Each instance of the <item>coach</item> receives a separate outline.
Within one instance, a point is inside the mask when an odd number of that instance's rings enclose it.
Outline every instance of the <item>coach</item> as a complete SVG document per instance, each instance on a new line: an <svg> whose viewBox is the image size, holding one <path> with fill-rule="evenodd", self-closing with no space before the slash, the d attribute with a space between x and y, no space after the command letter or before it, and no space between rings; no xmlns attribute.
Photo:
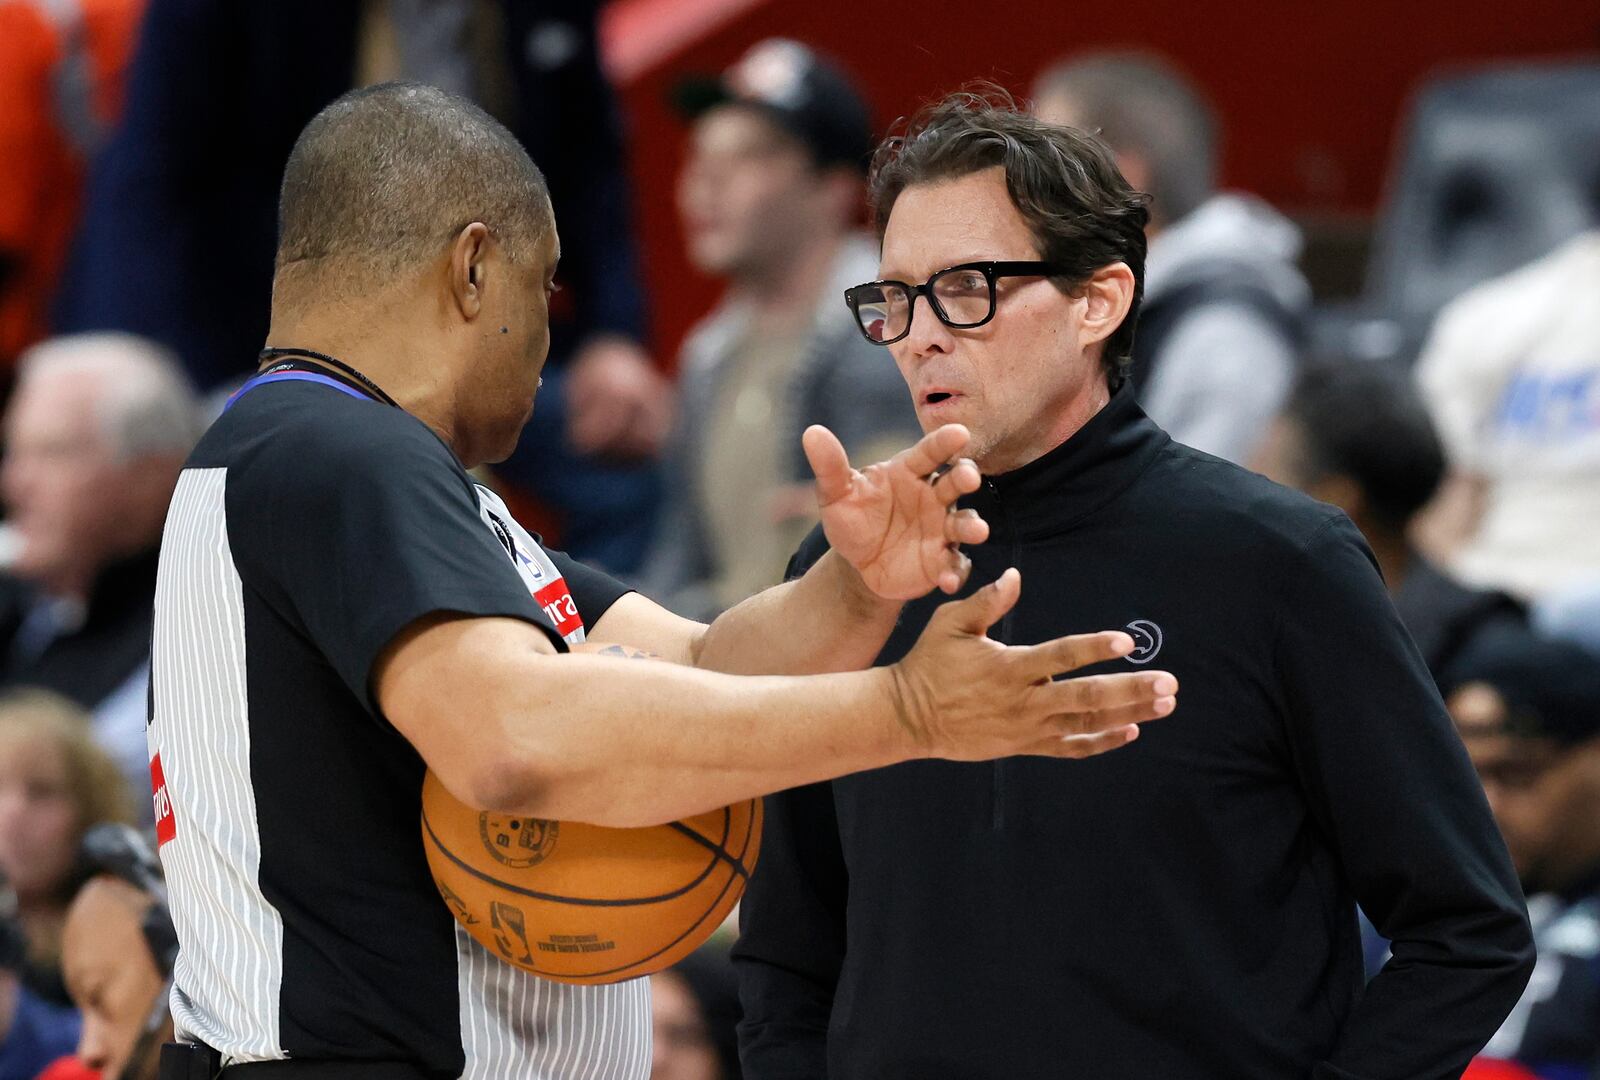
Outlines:
<svg viewBox="0 0 1600 1080"><path fill-rule="evenodd" d="M970 452L989 479L963 502L994 526L988 543L973 551L975 582L1017 565L1031 586L994 634L1016 644L1100 626L1126 626L1140 647L1105 670L1167 666L1185 685L1181 720L1152 727L1126 752L1074 764L1018 755L986 764L917 761L792 790L770 799L762 863L744 904L741 964L744 1073L755 1080L1067 1077L1126 1080L1427 1078L1456 1076L1516 1001L1533 962L1528 923L1508 857L1433 683L1395 614L1365 544L1343 514L1172 440L1140 411L1121 375L1132 339L1143 271L1145 208L1099 140L969 96L941 103L881 149L872 179L883 279L847 291L864 334L893 353L926 431L956 421L971 429ZM1394 944L1394 958L1363 992L1356 904ZM910 603L879 661L898 661L945 598ZM826 555L820 532L796 556L797 573Z"/></svg>
<svg viewBox="0 0 1600 1080"><path fill-rule="evenodd" d="M463 468L509 454L530 413L548 343L547 306L561 244L541 174L507 131L470 103L428 86L384 84L339 98L306 127L285 169L267 367L232 399L183 468L165 527L156 591L150 735L160 849L180 944L171 1003L180 1047L162 1061L176 1075L347 1080L642 1080L649 1068L647 983L573 987L540 980L501 961L454 923L427 874L418 825L425 766L459 799L487 809L624 827L666 821L773 790L926 754L977 760L1017 752L1079 756L1125 745L1138 722L1171 711L1176 685L1165 672L1051 682L1052 674L1127 653L1134 643L1115 631L1029 649L1004 648L984 635L1019 595L1015 573L956 605L896 669L866 671L907 598L965 581L960 544L982 541L985 522L948 506L980 483L959 426L944 427L890 461L856 473L825 429L807 433L824 519L839 550L802 578L737 606L709 627L679 619L603 575L544 548ZM649 649L676 663L631 663L568 651L611 643Z"/></svg>

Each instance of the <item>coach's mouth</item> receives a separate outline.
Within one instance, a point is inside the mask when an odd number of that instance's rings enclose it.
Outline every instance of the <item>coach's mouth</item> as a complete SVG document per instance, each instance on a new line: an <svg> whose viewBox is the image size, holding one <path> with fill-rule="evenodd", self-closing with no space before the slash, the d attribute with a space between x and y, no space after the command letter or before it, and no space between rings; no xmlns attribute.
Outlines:
<svg viewBox="0 0 1600 1080"><path fill-rule="evenodd" d="M919 405L922 409L936 410L954 403L961 397L959 393L941 388L936 388L923 392L920 398Z"/></svg>

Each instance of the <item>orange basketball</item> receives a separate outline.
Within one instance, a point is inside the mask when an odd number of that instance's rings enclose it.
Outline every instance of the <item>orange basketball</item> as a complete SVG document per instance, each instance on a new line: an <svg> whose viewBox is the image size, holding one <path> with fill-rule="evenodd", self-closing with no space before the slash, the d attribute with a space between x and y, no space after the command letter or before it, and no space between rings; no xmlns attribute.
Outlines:
<svg viewBox="0 0 1600 1080"><path fill-rule="evenodd" d="M762 802L754 800L658 827L619 829L480 811L459 803L429 771L423 785L421 826L426 856L437 887L453 915L480 943L507 961L539 976L565 983L612 983L666 969L702 944L724 920L742 894L756 862L762 828Z"/></svg>

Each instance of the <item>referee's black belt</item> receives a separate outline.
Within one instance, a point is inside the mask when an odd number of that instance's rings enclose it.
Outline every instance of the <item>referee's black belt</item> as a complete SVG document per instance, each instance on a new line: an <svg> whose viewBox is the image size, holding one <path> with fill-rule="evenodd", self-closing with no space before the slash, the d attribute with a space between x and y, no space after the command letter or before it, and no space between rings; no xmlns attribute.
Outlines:
<svg viewBox="0 0 1600 1080"><path fill-rule="evenodd" d="M411 1063L398 1061L361 1061L318 1059L289 1059L241 1063L222 1067L220 1053L203 1044L168 1043L162 1047L160 1080L437 1080L434 1075Z"/></svg>

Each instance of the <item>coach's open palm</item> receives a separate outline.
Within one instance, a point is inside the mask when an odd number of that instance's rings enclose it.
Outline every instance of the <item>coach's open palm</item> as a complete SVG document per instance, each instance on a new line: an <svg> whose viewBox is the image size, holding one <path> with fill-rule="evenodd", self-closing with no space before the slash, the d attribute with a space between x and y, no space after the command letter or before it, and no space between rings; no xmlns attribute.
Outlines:
<svg viewBox="0 0 1600 1080"><path fill-rule="evenodd" d="M944 425L889 460L855 470L837 438L824 426L811 426L803 435L803 446L815 477L821 522L830 546L855 567L868 587L885 600L910 600L924 595L936 587L952 594L960 589L971 567L958 545L982 543L988 536L988 525L973 511L955 511L955 500L979 487L981 480L976 464L959 456L971 438L962 425Z"/></svg>
<svg viewBox="0 0 1600 1080"><path fill-rule="evenodd" d="M1135 643L1120 630L1064 637L1029 646L1005 646L987 637L985 632L1014 605L1020 593L1020 573L1012 569L964 600L941 604L906 658L892 666L898 716L912 743L926 756L963 760L982 760L1021 754L1082 758L1117 748L1137 737L1139 723L1168 715L1176 706L1177 680L1163 671L1056 678L1064 673L1129 654Z"/></svg>

